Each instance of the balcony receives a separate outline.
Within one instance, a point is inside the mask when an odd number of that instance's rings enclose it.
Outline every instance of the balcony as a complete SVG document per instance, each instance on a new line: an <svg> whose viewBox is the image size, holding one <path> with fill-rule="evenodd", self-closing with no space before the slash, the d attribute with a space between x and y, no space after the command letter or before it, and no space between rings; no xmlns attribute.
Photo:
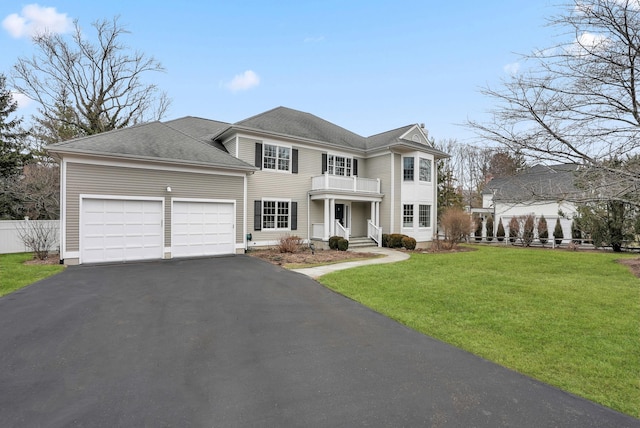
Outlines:
<svg viewBox="0 0 640 428"><path fill-rule="evenodd" d="M361 178L354 176L348 177L325 174L320 176L312 177L312 191L327 191L350 192L362 194L379 195L380 193L380 179Z"/></svg>

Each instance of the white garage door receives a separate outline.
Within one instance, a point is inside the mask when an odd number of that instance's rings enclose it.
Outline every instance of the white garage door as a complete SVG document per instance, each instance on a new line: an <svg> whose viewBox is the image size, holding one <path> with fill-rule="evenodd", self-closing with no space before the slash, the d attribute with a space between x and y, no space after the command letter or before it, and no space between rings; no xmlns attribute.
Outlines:
<svg viewBox="0 0 640 428"><path fill-rule="evenodd" d="M234 212L234 203L215 202L174 201L172 215L172 257L205 256L212 255L231 254L235 253Z"/></svg>
<svg viewBox="0 0 640 428"><path fill-rule="evenodd" d="M154 259L159 259L163 257L163 222L162 202L154 200L140 200L94 199L84 198L82 202L80 238L81 258L81 263L109 262Z"/></svg>

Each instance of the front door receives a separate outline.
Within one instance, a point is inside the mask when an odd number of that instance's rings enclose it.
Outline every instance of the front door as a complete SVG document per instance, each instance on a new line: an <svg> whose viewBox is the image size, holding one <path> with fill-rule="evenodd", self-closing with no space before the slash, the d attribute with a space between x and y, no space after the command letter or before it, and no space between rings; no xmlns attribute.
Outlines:
<svg viewBox="0 0 640 428"><path fill-rule="evenodd" d="M345 222L345 205L336 203L335 206L335 219L339 221L340 224L344 227L346 227Z"/></svg>

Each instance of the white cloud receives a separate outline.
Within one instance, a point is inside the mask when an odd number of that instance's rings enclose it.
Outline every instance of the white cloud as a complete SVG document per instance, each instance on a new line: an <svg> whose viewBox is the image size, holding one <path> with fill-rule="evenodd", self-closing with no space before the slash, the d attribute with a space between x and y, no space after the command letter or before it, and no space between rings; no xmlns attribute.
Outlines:
<svg viewBox="0 0 640 428"><path fill-rule="evenodd" d="M248 90L259 85L260 83L260 77L256 73L251 70L248 70L243 73L235 76L226 86L229 90L234 92L239 91L243 91Z"/></svg>
<svg viewBox="0 0 640 428"><path fill-rule="evenodd" d="M503 68L504 72L511 75L517 75L520 69L520 65L519 61L514 63L506 64Z"/></svg>
<svg viewBox="0 0 640 428"><path fill-rule="evenodd" d="M11 94L12 100L17 102L18 104L18 109L23 109L29 106L33 101L25 95L21 93L12 91Z"/></svg>
<svg viewBox="0 0 640 428"><path fill-rule="evenodd" d="M12 37L17 38L25 37L29 38L46 33L64 33L70 31L73 26L73 22L66 14L57 12L55 8L51 7L42 7L37 4L31 4L24 7L20 14L15 13L7 16L1 23L4 28Z"/></svg>

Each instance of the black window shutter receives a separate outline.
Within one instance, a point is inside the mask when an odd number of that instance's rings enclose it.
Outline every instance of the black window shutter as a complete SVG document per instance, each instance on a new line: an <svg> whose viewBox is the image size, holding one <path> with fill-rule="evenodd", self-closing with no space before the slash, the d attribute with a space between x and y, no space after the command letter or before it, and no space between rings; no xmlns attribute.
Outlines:
<svg viewBox="0 0 640 428"><path fill-rule="evenodd" d="M262 144L256 141L255 146L255 166L261 169L262 169Z"/></svg>
<svg viewBox="0 0 640 428"><path fill-rule="evenodd" d="M291 202L291 230L297 230L297 202Z"/></svg>
<svg viewBox="0 0 640 428"><path fill-rule="evenodd" d="M322 155L322 169L321 174L324 174L327 170L327 155L328 154L324 153Z"/></svg>
<svg viewBox="0 0 640 428"><path fill-rule="evenodd" d="M292 170L291 172L295 174L299 173L298 172L298 149L292 149L292 164L291 166Z"/></svg>
<svg viewBox="0 0 640 428"><path fill-rule="evenodd" d="M353 171L352 175L357 176L358 174L358 160L354 158L353 161Z"/></svg>
<svg viewBox="0 0 640 428"><path fill-rule="evenodd" d="M259 231L261 230L262 220L262 205L260 200L255 200L254 203L254 230Z"/></svg>

